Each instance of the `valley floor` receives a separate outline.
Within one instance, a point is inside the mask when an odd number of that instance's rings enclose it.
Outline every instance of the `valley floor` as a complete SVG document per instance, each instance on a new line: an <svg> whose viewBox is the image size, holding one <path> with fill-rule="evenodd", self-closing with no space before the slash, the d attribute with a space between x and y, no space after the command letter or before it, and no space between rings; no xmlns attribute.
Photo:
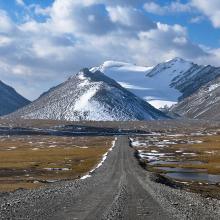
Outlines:
<svg viewBox="0 0 220 220"><path fill-rule="evenodd" d="M23 188L25 189L36 188L46 185L52 182L56 182L62 180L73 180L88 172L96 166L106 152L112 145L113 137L85 137L87 136L79 137L56 136L50 135L5 135L0 137L0 192L12 191Z"/></svg>
<svg viewBox="0 0 220 220"><path fill-rule="evenodd" d="M183 219L220 219L220 201L215 199L204 198L196 194L177 189L173 189L165 185L151 181L152 174L141 168L134 156L134 149L130 147L129 137L125 136L118 136L114 147L101 167L98 168L89 178L72 181L54 183L46 188L31 190L19 190L13 193L0 196L0 219L87 219L91 220L96 219Z"/></svg>

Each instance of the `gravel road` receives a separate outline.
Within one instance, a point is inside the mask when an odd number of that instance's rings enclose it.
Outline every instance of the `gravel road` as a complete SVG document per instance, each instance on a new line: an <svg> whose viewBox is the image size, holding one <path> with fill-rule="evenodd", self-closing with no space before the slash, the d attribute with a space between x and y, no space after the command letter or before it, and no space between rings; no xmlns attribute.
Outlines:
<svg viewBox="0 0 220 220"><path fill-rule="evenodd" d="M159 219L163 220L170 219L220 219L220 204L219 200L201 198L199 195L176 189L157 183L151 180L152 174L142 169L134 156L134 150L129 147L129 139L125 136L119 136L113 149L109 154L103 165L94 172L91 177L83 180L67 181L63 181L51 184L46 188L34 190L19 190L13 193L2 195L0 197L0 219L51 219L56 220L64 219L79 220L84 219L88 220L109 219L116 219L137 220L146 219L155 220Z"/></svg>

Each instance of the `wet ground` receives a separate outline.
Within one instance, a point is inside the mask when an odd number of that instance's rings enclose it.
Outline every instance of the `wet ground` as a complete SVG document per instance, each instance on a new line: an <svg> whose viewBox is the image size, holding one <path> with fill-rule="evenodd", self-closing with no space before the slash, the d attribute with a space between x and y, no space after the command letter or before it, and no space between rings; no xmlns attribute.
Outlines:
<svg viewBox="0 0 220 220"><path fill-rule="evenodd" d="M138 157L145 169L159 174L173 181L173 180L180 184L182 188L191 189L198 192L209 192L209 186L211 190L210 194L205 193L206 197L208 195L220 198L220 136L214 131L206 131L208 132L181 133L165 134L163 133L155 135L141 136L131 137L131 143L138 153Z"/></svg>

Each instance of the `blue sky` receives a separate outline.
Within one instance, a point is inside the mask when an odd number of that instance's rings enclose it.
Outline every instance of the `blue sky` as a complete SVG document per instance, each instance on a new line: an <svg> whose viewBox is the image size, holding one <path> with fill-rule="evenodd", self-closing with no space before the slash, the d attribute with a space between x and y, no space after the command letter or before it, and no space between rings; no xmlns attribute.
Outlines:
<svg viewBox="0 0 220 220"><path fill-rule="evenodd" d="M216 28L214 28L210 20L204 16L201 12L194 9L192 12L182 13L168 13L164 15L158 15L150 13L147 13L149 17L153 20L172 25L178 23L176 24L180 24L183 26L187 27L189 34L189 38L194 42L198 44L203 44L213 48L218 47L220 46L220 29ZM157 1L153 1L161 5L168 5L176 1L163 0L159 0ZM191 19L196 17L201 17L201 21L196 23L191 23ZM189 1L184 0L186 1L178 1L183 4L189 2Z"/></svg>
<svg viewBox="0 0 220 220"><path fill-rule="evenodd" d="M160 22L172 25L177 23L187 27L188 28L189 36L195 43L202 44L206 45L210 47L214 47L220 46L220 29L213 28L211 21L210 21L204 17L201 22L195 23L189 21L193 18L191 17L202 16L201 13L194 10L193 12L188 13L168 13L163 15L159 15L152 13L145 12L147 16L149 16L152 20L156 22ZM22 17L26 14L24 8L18 5L15 0L0 0L0 8L6 10L10 15L12 19L16 22L22 22ZM44 8L51 6L55 0L24 0L23 2L27 5L38 4ZM145 1L148 2L155 2L162 6L168 6L176 1L166 0L159 0L155 1ZM44 21L44 16L38 16L33 16L39 21ZM187 4L187 0L178 1L183 4ZM18 15L21 15L19 20ZM212 34L206 34L210 32ZM139 7L141 9L143 8Z"/></svg>
<svg viewBox="0 0 220 220"><path fill-rule="evenodd" d="M26 97L33 100L46 90L63 81L83 67L90 67L99 65L106 60L117 60L136 63L140 65L150 66L177 56L201 64L211 64L220 67L220 0L214 0L143 0L29 0L0 0L0 80L14 87L19 92Z"/></svg>

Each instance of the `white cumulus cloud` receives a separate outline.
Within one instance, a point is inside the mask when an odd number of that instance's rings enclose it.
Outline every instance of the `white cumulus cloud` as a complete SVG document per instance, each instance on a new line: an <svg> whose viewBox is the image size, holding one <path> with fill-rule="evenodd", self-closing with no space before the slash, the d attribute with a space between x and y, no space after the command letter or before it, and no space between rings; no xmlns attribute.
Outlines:
<svg viewBox="0 0 220 220"><path fill-rule="evenodd" d="M148 2L144 4L144 8L147 12L162 15L171 13L188 12L192 11L192 7L191 7L190 3L188 3L184 4L179 1L172 1L170 4L166 5L161 5L156 3L152 1L153 2Z"/></svg>
<svg viewBox="0 0 220 220"><path fill-rule="evenodd" d="M214 27L219 28L220 28L220 1L218 0L191 0L192 5L203 13L209 18L212 23Z"/></svg>
<svg viewBox="0 0 220 220"><path fill-rule="evenodd" d="M186 28L180 25L169 25L155 22L151 20L143 10L143 4L147 1L143 0L130 0L126 1L122 0L55 0L52 4L45 8L36 4L28 5L24 5L24 10L29 16L21 22L14 22L5 11L0 10L0 79L13 86L21 93L28 98L33 99L49 88L63 81L83 67L89 67L96 66L107 60L111 59L136 63L143 65L152 65L165 60L178 56L189 59L203 61L208 60L217 60L218 52L204 48L191 42L188 36L188 32ZM172 6L173 10L178 6L182 11L189 10L178 4ZM40 21L37 19L39 14L41 17ZM210 59L203 58L208 56Z"/></svg>

